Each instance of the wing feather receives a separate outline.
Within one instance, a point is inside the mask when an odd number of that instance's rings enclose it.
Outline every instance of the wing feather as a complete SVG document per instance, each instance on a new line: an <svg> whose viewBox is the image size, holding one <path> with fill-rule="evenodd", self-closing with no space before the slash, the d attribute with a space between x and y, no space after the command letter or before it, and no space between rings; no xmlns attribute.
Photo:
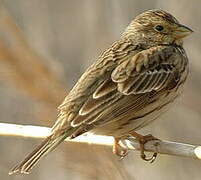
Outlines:
<svg viewBox="0 0 201 180"><path fill-rule="evenodd" d="M103 81L103 83L97 88L93 94L93 98L96 99L97 99L108 94L113 91L116 90L116 85L115 83L111 83L110 79L105 79L107 80Z"/></svg>
<svg viewBox="0 0 201 180"><path fill-rule="evenodd" d="M153 51L149 50L148 52L146 50L141 52L140 52L136 55L128 62L124 62L118 66L113 70L112 75L111 77L113 81L117 83L118 89L121 92L126 95L133 94L137 94L149 92L154 91L152 90L158 91L166 87L169 82L173 79L178 72L178 70L175 65L172 56L168 53L167 48L171 49L172 54L174 54L172 48L173 47L165 47L165 50L159 48L162 52L163 50L167 53L161 58L160 53L155 52L156 48L153 49ZM151 57L150 57L150 55L145 53L149 53L151 54ZM154 57L153 59L150 58Z"/></svg>

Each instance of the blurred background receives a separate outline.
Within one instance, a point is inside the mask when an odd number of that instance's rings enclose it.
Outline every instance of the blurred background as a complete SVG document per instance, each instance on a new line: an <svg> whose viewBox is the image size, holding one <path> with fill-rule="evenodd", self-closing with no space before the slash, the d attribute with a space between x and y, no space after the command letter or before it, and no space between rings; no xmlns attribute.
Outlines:
<svg viewBox="0 0 201 180"><path fill-rule="evenodd" d="M95 61L98 55L118 38L124 29L135 16L148 9L159 8L170 12L181 22L192 28L196 32L186 39L185 46L190 62L190 75L186 84L185 91L171 110L148 127L142 130L143 134L150 133L161 139L196 144L201 144L201 46L201 20L201 1L177 0L162 1L158 0L88 0L62 0L58 1L50 0L36 0L32 1L22 0L15 1L9 0L0 1L0 122L52 126L57 116L57 108L79 77L90 64ZM185 158L159 155L155 163L151 164L141 160L138 152L130 152L126 158L120 161L112 152L111 148L81 144L63 143L57 150L41 161L29 176L8 176L9 169L20 160L38 144L40 140L25 138L6 137L0 136L0 180L47 180L51 179L64 180L135 180L176 180L180 179L185 180L200 180L201 174L201 161Z"/></svg>

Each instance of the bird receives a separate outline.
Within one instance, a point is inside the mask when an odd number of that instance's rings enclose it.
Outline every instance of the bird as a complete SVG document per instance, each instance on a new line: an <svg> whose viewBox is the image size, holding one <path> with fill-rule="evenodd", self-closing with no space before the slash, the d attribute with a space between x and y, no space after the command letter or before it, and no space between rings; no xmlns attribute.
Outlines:
<svg viewBox="0 0 201 180"><path fill-rule="evenodd" d="M112 44L109 48L102 52L94 63L85 71L58 108L59 110L58 118L52 128L51 133L39 146L20 163L11 170L9 174L21 173L28 174L37 163L43 157L53 150L62 142L67 138L72 139L88 132L100 135L114 136L113 152L119 156L123 156L127 153L119 147L119 140L124 137L133 136L139 141L141 149L141 158L147 161L153 161L157 154L155 152L152 158L147 158L144 152L144 144L148 141L156 138L151 135L140 135L137 131L152 122L167 110L182 92L183 86L187 78L189 70L189 65L187 56L183 46L183 39L193 32L190 28L182 24L171 14L163 10L157 9L145 11L134 18L122 34L119 39Z"/></svg>

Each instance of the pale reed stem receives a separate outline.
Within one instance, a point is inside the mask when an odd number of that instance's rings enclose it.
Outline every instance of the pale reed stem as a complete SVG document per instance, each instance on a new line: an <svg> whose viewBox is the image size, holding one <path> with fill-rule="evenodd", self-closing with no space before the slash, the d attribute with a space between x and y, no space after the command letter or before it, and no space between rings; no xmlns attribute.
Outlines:
<svg viewBox="0 0 201 180"><path fill-rule="evenodd" d="M166 154L170 155L188 157L197 159L201 159L201 146L182 143L168 141L158 140L152 140L154 141L150 141L145 144L145 150L151 152L157 152L161 154ZM9 136L39 138L44 138L50 134L51 129L47 127L36 126L28 125L23 125L4 123L0 123L0 135L5 136ZM103 145L112 146L114 141L112 137L108 136L103 136L95 135L89 134L91 135L83 135L78 137L73 140L70 140L66 139L66 141L68 141L80 143L86 143L90 144ZM140 147L138 142L133 138L129 138L126 140L124 140L119 144L123 147L125 147L130 150L140 150Z"/></svg>

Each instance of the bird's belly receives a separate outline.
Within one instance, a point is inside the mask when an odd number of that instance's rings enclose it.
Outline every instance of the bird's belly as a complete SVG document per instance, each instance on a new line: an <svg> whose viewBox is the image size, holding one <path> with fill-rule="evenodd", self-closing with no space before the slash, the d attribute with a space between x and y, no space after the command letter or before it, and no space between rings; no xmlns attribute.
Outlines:
<svg viewBox="0 0 201 180"><path fill-rule="evenodd" d="M94 128L91 132L95 134L101 135L116 136L116 137L123 136L127 134L132 131L141 129L142 128L150 123L157 118L162 114L167 111L172 104L176 98L180 93L178 89L177 91L173 91L167 94L164 94L164 96L149 104L139 111L135 112L130 116L127 116L130 118L123 118L117 121L113 121L112 123L104 124L106 125L96 128Z"/></svg>

